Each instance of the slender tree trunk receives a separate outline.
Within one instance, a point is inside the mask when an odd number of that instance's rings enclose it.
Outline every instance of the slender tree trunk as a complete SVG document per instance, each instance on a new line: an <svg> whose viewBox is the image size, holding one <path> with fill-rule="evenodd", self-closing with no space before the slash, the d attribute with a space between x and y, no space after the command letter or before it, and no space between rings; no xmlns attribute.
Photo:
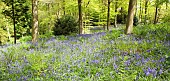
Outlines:
<svg viewBox="0 0 170 81"><path fill-rule="evenodd" d="M101 22L105 22L103 23L102 24L104 30L106 30L106 22L105 24L106 21L101 19L100 17L101 21ZM102 12L100 13L104 13L106 11L105 6L102 6ZM105 4L103 0L100 1L102 1L102 5L106 5ZM104 17L106 15L103 14L102 16Z"/></svg>
<svg viewBox="0 0 170 81"><path fill-rule="evenodd" d="M155 13L154 24L158 23L157 22L158 9L158 8L157 4L155 8Z"/></svg>
<svg viewBox="0 0 170 81"><path fill-rule="evenodd" d="M67 14L66 13L65 8L65 0L63 0L63 15Z"/></svg>
<svg viewBox="0 0 170 81"><path fill-rule="evenodd" d="M15 20L15 11L14 4L14 0L12 0L12 9L13 19L14 31L14 44L16 44L16 30L15 23L16 25Z"/></svg>
<svg viewBox="0 0 170 81"><path fill-rule="evenodd" d="M135 12L135 9L136 5L135 7L137 0L130 0L129 2L128 15L126 26L125 34L131 34L133 30L133 20Z"/></svg>
<svg viewBox="0 0 170 81"><path fill-rule="evenodd" d="M57 6L59 9L58 8L56 14L57 18L60 18L60 3L59 2L55 4L59 5Z"/></svg>
<svg viewBox="0 0 170 81"><path fill-rule="evenodd" d="M83 32L83 27L82 14L82 5L81 7L82 3L82 0L78 0L78 4L79 12L79 34L82 34Z"/></svg>
<svg viewBox="0 0 170 81"><path fill-rule="evenodd" d="M147 20L147 16L148 4L149 0L145 0L145 19L144 23L145 25Z"/></svg>
<svg viewBox="0 0 170 81"><path fill-rule="evenodd" d="M124 24L125 22L125 16L123 12L124 12L124 8L122 6L120 11L121 13L121 23Z"/></svg>
<svg viewBox="0 0 170 81"><path fill-rule="evenodd" d="M50 3L46 3L47 5L47 11L48 15L50 15L51 15L50 12ZM52 31L51 30L50 24L51 26L51 20L48 22L48 30L49 28L48 32ZM52 18L49 16L50 19Z"/></svg>
<svg viewBox="0 0 170 81"><path fill-rule="evenodd" d="M109 30L110 22L110 0L108 0L108 7L107 20L107 30Z"/></svg>
<svg viewBox="0 0 170 81"><path fill-rule="evenodd" d="M138 5L137 2L138 4L138 0L136 1L136 5L135 16L137 16L138 12L138 7L137 9Z"/></svg>
<svg viewBox="0 0 170 81"><path fill-rule="evenodd" d="M142 0L140 0L140 7L139 18L139 22L141 22L142 18Z"/></svg>
<svg viewBox="0 0 170 81"><path fill-rule="evenodd" d="M168 10L168 5L169 1L166 1L166 10Z"/></svg>
<svg viewBox="0 0 170 81"><path fill-rule="evenodd" d="M116 13L114 22L114 26L116 29L117 25L117 11L118 5L117 7L118 1L119 0L115 0L115 13Z"/></svg>
<svg viewBox="0 0 170 81"><path fill-rule="evenodd" d="M38 0L32 0L32 9L33 21L32 34L32 42L34 45L37 41L38 37Z"/></svg>

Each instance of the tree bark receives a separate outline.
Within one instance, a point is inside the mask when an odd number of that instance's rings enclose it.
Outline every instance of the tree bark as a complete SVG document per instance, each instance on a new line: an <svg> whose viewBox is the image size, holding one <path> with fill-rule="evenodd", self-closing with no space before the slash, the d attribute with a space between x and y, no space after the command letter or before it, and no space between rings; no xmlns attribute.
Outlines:
<svg viewBox="0 0 170 81"><path fill-rule="evenodd" d="M124 8L122 6L120 11L121 13L121 23L124 24L125 22L125 21Z"/></svg>
<svg viewBox="0 0 170 81"><path fill-rule="evenodd" d="M108 7L107 20L107 30L109 30L110 22L110 0L108 0Z"/></svg>
<svg viewBox="0 0 170 81"><path fill-rule="evenodd" d="M140 0L140 7L139 18L139 22L143 21L142 20L142 0Z"/></svg>
<svg viewBox="0 0 170 81"><path fill-rule="evenodd" d="M147 18L147 14L148 4L149 0L145 0L145 19L144 24L146 24Z"/></svg>
<svg viewBox="0 0 170 81"><path fill-rule="evenodd" d="M32 42L34 45L37 41L38 37L38 0L32 0L32 11L33 21L32 34Z"/></svg>
<svg viewBox="0 0 170 81"><path fill-rule="evenodd" d="M16 44L16 30L15 23L16 25L15 20L15 11L14 4L14 0L12 0L12 9L13 19L14 31L14 44Z"/></svg>
<svg viewBox="0 0 170 81"><path fill-rule="evenodd" d="M136 5L135 7L137 0L130 0L129 2L128 15L126 26L125 34L131 34L133 30L133 20L135 12L135 9Z"/></svg>
<svg viewBox="0 0 170 81"><path fill-rule="evenodd" d="M65 8L65 0L63 0L63 15L67 14L66 13Z"/></svg>
<svg viewBox="0 0 170 81"><path fill-rule="evenodd" d="M116 13L114 21L114 26L116 29L117 25L117 11L118 5L117 7L118 1L119 0L115 0L115 13Z"/></svg>
<svg viewBox="0 0 170 81"><path fill-rule="evenodd" d="M78 0L78 4L79 14L79 34L82 34L83 32L83 28L82 15L82 5L81 7L82 3L82 0Z"/></svg>
<svg viewBox="0 0 170 81"><path fill-rule="evenodd" d="M154 24L158 23L157 22L158 9L158 6L156 4L155 13Z"/></svg>

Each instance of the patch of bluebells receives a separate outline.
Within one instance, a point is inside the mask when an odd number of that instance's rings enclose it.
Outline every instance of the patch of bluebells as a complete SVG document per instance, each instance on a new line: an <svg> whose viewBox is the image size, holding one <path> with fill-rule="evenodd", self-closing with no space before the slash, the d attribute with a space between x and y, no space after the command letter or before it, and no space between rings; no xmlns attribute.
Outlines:
<svg viewBox="0 0 170 81"><path fill-rule="evenodd" d="M65 40L60 40L54 37L50 38L49 40L45 40L41 39L41 41L34 46L30 43L24 44L25 46L21 44L15 45L11 47L0 47L3 48L0 52L0 66L1 64L0 71L0 80L16 80L20 81L39 80L53 80L62 81L69 80L73 81L86 80L90 81L101 80L109 80L107 81L115 80L119 81L120 80L146 80L145 78L149 77L155 79L163 80L162 76L168 74L167 68L165 63L166 59L164 53L156 52L156 50L163 50L159 46L161 47L162 43L157 43L160 45L156 48L154 48L155 41L150 41L152 40L138 38L133 35L121 35L116 38L108 37L115 33L113 32L99 32L101 33L89 34L85 34L69 37ZM170 52L170 50L165 50L162 52ZM151 47L147 46L147 44L153 46ZM128 47L123 47L122 45L126 45Z"/></svg>

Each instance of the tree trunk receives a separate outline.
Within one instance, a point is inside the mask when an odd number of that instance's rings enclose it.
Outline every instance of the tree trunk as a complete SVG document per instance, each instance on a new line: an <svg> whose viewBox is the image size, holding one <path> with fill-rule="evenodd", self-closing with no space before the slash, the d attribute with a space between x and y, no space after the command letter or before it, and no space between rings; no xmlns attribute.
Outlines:
<svg viewBox="0 0 170 81"><path fill-rule="evenodd" d="M67 14L66 13L65 8L65 0L63 0L63 15Z"/></svg>
<svg viewBox="0 0 170 81"><path fill-rule="evenodd" d="M107 20L107 30L109 30L110 22L110 0L108 0L108 7Z"/></svg>
<svg viewBox="0 0 170 81"><path fill-rule="evenodd" d="M117 11L118 5L117 7L118 1L119 0L115 0L115 13L116 13L114 22L114 26L116 29L117 25Z"/></svg>
<svg viewBox="0 0 170 81"><path fill-rule="evenodd" d="M154 24L158 23L157 22L158 9L158 6L156 4L155 13Z"/></svg>
<svg viewBox="0 0 170 81"><path fill-rule="evenodd" d="M79 14L79 34L82 34L83 32L83 28L82 15L82 5L81 7L82 3L82 0L78 0L78 4Z"/></svg>
<svg viewBox="0 0 170 81"><path fill-rule="evenodd" d="M33 21L32 34L32 42L34 45L37 41L38 37L38 0L32 0L32 11Z"/></svg>
<svg viewBox="0 0 170 81"><path fill-rule="evenodd" d="M47 5L47 11L48 15L50 15L51 15L50 10L50 3L46 3ZM48 30L49 28L48 32L50 33L51 29L50 24L51 26L51 20L48 22ZM49 16L50 20L52 18Z"/></svg>
<svg viewBox="0 0 170 81"><path fill-rule="evenodd" d="M147 18L147 14L148 4L149 0L145 0L145 19L144 24L146 24Z"/></svg>
<svg viewBox="0 0 170 81"><path fill-rule="evenodd" d="M122 6L120 11L121 13L121 23L124 24L125 22L125 16L123 12L124 12L124 8Z"/></svg>
<svg viewBox="0 0 170 81"><path fill-rule="evenodd" d="M126 26L125 34L131 34L133 30L133 20L135 12L135 9L136 5L135 7L137 0L130 0L129 2L128 15Z"/></svg>
<svg viewBox="0 0 170 81"><path fill-rule="evenodd" d="M168 5L169 1L167 0L166 3L166 10L168 10Z"/></svg>
<svg viewBox="0 0 170 81"><path fill-rule="evenodd" d="M137 16L138 12L138 7L137 9L138 5L138 3L137 5L138 1L136 1L136 5L135 16Z"/></svg>
<svg viewBox="0 0 170 81"><path fill-rule="evenodd" d="M139 18L139 22L143 21L142 20L142 0L140 0L140 7Z"/></svg>
<svg viewBox="0 0 170 81"><path fill-rule="evenodd" d="M14 4L14 0L12 0L12 9L13 19L14 31L14 44L16 44L16 33L15 20L15 11Z"/></svg>

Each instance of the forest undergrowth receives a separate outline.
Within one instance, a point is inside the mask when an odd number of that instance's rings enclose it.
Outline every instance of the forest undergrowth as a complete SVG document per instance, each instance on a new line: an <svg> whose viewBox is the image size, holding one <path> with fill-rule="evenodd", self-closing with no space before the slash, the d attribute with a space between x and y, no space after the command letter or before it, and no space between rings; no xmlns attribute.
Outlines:
<svg viewBox="0 0 170 81"><path fill-rule="evenodd" d="M102 32L91 34L85 34L74 36L65 36L48 38L44 39L40 39L36 45L33 45L29 42L14 45L4 46L0 46L0 80L3 81L170 81L170 29L169 24L158 24L156 25L150 25L140 26L134 27L134 31L133 34L127 35L123 34L124 32L124 28L120 28L119 30L113 30L109 32Z"/></svg>

